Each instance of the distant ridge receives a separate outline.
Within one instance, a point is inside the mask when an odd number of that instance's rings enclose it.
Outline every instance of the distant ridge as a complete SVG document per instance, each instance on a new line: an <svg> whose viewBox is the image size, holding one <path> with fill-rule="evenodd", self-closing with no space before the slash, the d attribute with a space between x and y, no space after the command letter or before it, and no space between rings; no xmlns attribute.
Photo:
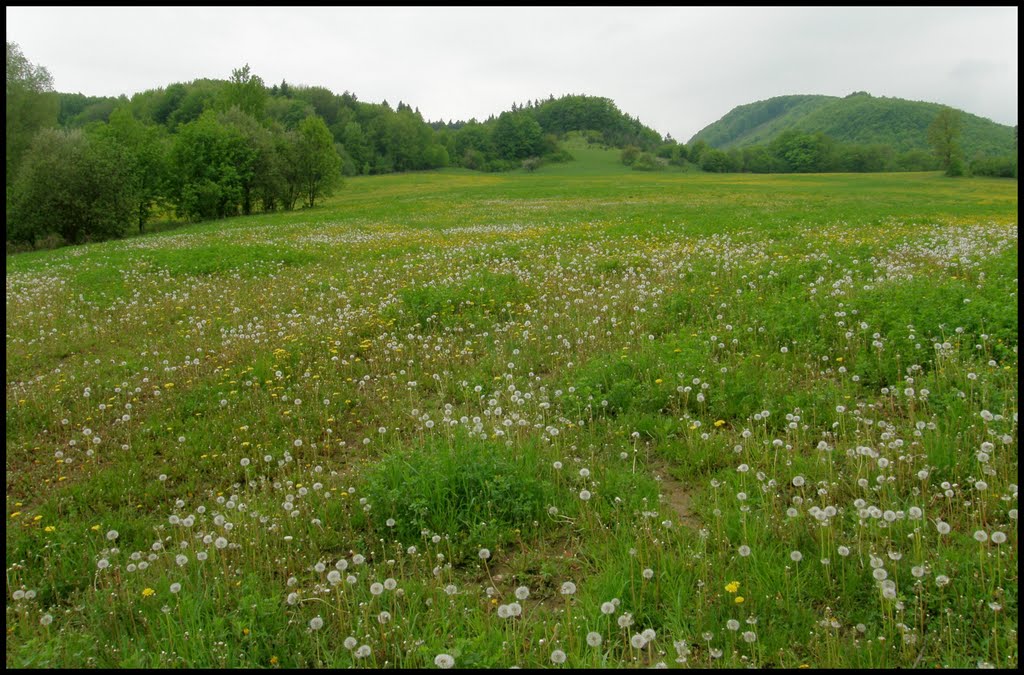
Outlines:
<svg viewBox="0 0 1024 675"><path fill-rule="evenodd" d="M875 97L865 92L855 92L845 97L818 95L785 95L736 107L719 120L701 130L690 139L690 143L700 140L715 148L725 150L766 144L785 131L792 130L808 133L821 132L841 143L886 144L898 152L930 149L926 130L944 106L940 104L887 97ZM963 129L961 142L965 157L970 158L977 154L1000 155L1013 152L1014 136L1013 128L960 110L962 115Z"/></svg>

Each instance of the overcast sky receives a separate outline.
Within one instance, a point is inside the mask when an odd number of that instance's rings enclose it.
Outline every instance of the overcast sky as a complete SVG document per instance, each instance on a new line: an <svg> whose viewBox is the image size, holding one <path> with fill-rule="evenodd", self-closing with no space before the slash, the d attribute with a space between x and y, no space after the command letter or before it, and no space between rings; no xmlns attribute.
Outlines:
<svg viewBox="0 0 1024 675"><path fill-rule="evenodd" d="M367 102L409 103L430 120L486 119L518 102L572 93L609 97L625 112L660 132L684 141L737 106L789 93L843 96L851 92L943 103L1009 126L1017 123L1018 7L676 8L413 7L159 8L6 7L7 41L17 43L30 62L48 68L57 91L95 95L124 95L199 78L228 79L232 70L246 64L269 86L284 79L293 84L320 85L339 93L348 90Z"/></svg>

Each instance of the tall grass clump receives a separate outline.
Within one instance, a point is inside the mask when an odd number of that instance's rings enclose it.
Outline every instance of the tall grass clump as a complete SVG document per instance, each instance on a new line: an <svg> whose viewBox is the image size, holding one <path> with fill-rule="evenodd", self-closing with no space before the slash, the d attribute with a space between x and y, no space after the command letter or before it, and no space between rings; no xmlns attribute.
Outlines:
<svg viewBox="0 0 1024 675"><path fill-rule="evenodd" d="M404 543L413 544L436 534L442 536L461 557L482 547L493 547L506 542L509 531L536 528L553 496L552 487L537 476L536 454L529 452L514 454L500 444L483 441L456 439L450 442L440 440L392 451L385 455L367 471L365 494L377 521L386 518L391 536Z"/></svg>

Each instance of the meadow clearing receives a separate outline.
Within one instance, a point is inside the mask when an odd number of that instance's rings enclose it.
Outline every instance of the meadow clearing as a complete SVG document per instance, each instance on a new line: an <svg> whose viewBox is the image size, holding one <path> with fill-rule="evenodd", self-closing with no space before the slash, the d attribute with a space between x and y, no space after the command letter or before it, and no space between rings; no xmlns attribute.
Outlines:
<svg viewBox="0 0 1024 675"><path fill-rule="evenodd" d="M1018 280L1017 181L904 174L753 176L634 172L616 163L616 153L576 149L578 161L525 173L487 175L461 170L356 178L318 209L213 222L117 241L6 257L7 667L1013 667L1017 665Z"/></svg>

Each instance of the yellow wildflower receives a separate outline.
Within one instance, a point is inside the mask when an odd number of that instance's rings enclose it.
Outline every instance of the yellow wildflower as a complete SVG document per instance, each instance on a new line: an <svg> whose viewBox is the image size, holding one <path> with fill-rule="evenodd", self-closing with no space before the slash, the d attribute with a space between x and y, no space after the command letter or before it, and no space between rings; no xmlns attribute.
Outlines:
<svg viewBox="0 0 1024 675"><path fill-rule="evenodd" d="M733 581L725 586L725 590L731 593L735 593L739 590L740 582L737 581Z"/></svg>
<svg viewBox="0 0 1024 675"><path fill-rule="evenodd" d="M147 587L142 592L143 597L150 597L154 595L155 595L156 591L154 589Z"/></svg>

